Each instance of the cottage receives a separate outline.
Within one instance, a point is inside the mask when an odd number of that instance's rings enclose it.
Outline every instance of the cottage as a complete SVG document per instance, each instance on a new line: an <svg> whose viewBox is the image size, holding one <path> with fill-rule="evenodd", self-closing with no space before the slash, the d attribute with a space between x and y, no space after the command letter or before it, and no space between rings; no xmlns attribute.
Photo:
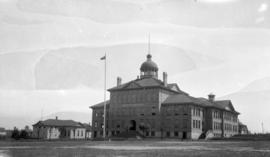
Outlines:
<svg viewBox="0 0 270 157"><path fill-rule="evenodd" d="M73 121L74 120L59 120L56 116L56 119L49 119L44 121L40 121L33 125L33 137L40 139L45 139L49 140L58 139L86 139L87 136L86 131L87 129L85 125L81 123Z"/></svg>

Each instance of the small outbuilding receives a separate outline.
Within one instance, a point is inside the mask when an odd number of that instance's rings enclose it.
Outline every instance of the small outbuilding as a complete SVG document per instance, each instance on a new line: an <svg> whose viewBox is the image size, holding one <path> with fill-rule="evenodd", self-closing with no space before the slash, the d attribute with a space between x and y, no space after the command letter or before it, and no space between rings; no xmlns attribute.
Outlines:
<svg viewBox="0 0 270 157"><path fill-rule="evenodd" d="M50 119L42 121L40 121L33 125L33 136L34 138L51 140L56 139L85 139L87 138L87 134L86 133L87 127L83 124L82 123L71 120L59 120L56 116L56 119Z"/></svg>

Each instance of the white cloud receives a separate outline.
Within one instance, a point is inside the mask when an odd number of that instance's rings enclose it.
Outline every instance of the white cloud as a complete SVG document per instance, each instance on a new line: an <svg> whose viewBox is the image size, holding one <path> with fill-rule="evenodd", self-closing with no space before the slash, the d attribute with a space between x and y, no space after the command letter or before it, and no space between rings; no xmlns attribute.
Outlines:
<svg viewBox="0 0 270 157"><path fill-rule="evenodd" d="M266 3L262 3L258 9L258 12L264 12L268 9L268 5Z"/></svg>

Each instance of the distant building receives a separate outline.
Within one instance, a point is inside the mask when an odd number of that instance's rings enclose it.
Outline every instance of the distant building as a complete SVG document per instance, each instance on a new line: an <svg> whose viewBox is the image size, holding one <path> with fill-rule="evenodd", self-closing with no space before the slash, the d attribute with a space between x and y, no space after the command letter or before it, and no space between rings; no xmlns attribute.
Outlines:
<svg viewBox="0 0 270 157"><path fill-rule="evenodd" d="M44 121L40 121L33 125L33 136L34 138L45 139L49 140L52 139L86 139L87 137L87 128L84 124L70 120L58 120L57 116L56 119L49 119Z"/></svg>
<svg viewBox="0 0 270 157"><path fill-rule="evenodd" d="M249 134L249 132L247 126L248 125L246 125L241 122L239 122L239 134Z"/></svg>
<svg viewBox="0 0 270 157"><path fill-rule="evenodd" d="M93 110L92 119L92 138L100 138L104 135L103 127L106 127L106 136L111 137L128 132L136 132L147 137L166 138L195 139L211 137L230 137L238 133L238 117L239 113L235 110L231 101L227 100L215 101L215 95L209 94L208 99L202 98L196 98L181 90L176 83L168 83L167 78L167 73L163 72L163 80L158 79L158 67L156 63L152 61L152 56L148 53L147 60L140 66L140 76L136 79L123 84L120 77L117 78L117 86L108 90L110 93L110 100L106 101L106 126L104 126L104 102L91 106Z"/></svg>
<svg viewBox="0 0 270 157"><path fill-rule="evenodd" d="M83 124L86 129L86 139L91 139L92 137L92 128L90 124L87 124L85 123Z"/></svg>
<svg viewBox="0 0 270 157"><path fill-rule="evenodd" d="M0 139L8 137L7 136L7 130L6 132L5 128L0 127Z"/></svg>

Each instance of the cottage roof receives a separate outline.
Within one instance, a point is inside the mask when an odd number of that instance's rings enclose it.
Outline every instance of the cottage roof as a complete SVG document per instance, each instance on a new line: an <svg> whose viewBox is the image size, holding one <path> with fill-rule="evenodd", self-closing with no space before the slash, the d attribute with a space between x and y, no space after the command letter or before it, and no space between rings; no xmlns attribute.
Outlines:
<svg viewBox="0 0 270 157"><path fill-rule="evenodd" d="M51 119L47 119L49 120L41 121L40 121L33 125L34 126L46 126L61 127L84 127L81 123L71 120L63 120Z"/></svg>

